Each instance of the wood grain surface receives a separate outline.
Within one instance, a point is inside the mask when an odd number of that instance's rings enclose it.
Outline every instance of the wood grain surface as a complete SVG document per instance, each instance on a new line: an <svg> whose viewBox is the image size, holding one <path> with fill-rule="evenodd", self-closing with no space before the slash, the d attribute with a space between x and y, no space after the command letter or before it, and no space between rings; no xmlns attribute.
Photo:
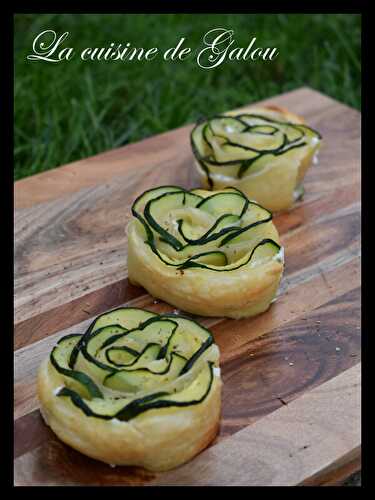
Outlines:
<svg viewBox="0 0 375 500"><path fill-rule="evenodd" d="M130 215L130 206L135 197L146 189L161 184L178 184L189 188L197 185L189 143L189 126L19 181L15 183L15 435L15 483L21 484L179 484L188 478L189 483L230 484L333 484L359 468L359 411L355 404L359 396L361 278L360 271L360 113L310 89L303 88L268 100L304 116L308 124L320 130L324 140L319 165L310 169L305 181L306 195L291 211L274 217L286 254L286 268L276 303L265 313L255 318L235 321L222 318L197 318L211 328L221 351L221 363L224 382L222 423L219 435L209 450L185 466L167 475L150 474L139 469L120 467L114 469L83 456L61 443L41 421L35 393L35 370L59 337L70 332L82 332L93 316L120 304L135 305L162 312L174 310L170 305L153 299L142 289L130 285L127 280L125 227ZM303 425L310 414L313 422L319 412L320 440L309 434L309 450L286 462L280 458L283 453L293 453L297 442L285 444L293 426L282 424L288 414ZM328 394L341 394L344 402L340 404L343 425L331 436L330 422L337 411L323 387L330 387ZM257 455L261 445L253 436L264 436L276 422L277 439L263 442L263 454ZM227 455L250 466L229 467L227 459L220 459L223 449ZM324 439L330 443L321 462L317 460ZM268 462L278 442L281 448L272 462ZM260 465L263 459L270 466L263 474ZM207 473L196 477L198 463ZM348 380L350 396L341 381ZM243 446L234 454L243 435ZM351 431L344 433L348 420Z"/></svg>
<svg viewBox="0 0 375 500"><path fill-rule="evenodd" d="M339 449L341 455L351 461L360 456L361 428L358 424L360 417L360 390L361 379L360 364L356 366L304 395L292 403L285 406L235 434L232 438L208 449L193 461L177 470L159 476L150 484L171 485L211 485L286 486L292 484L319 484L320 480L316 473L322 474L332 473L335 468L340 468L340 464L335 464L335 458Z"/></svg>

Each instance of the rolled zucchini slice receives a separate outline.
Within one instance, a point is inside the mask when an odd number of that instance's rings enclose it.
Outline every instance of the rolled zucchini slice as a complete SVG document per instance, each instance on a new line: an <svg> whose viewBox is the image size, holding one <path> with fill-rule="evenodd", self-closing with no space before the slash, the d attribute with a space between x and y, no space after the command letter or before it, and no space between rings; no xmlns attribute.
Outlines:
<svg viewBox="0 0 375 500"><path fill-rule="evenodd" d="M38 395L42 414L46 422L61 440L88 456L113 465L133 465L156 471L167 470L186 462L208 445L219 429L221 396L221 382L219 364L219 350L210 331L192 320L173 314L158 315L149 311L133 308L120 308L104 314L95 319L85 333L68 335L59 340L48 358L41 364L38 374Z"/></svg>
<svg viewBox="0 0 375 500"><path fill-rule="evenodd" d="M287 210L303 193L302 183L308 168L313 161L317 163L317 155L321 145L321 135L315 130L305 125L302 118L284 109L273 106L252 108L248 113L226 113L198 123L191 133L191 144L195 159L195 165L204 187L215 190L220 190L231 185L240 189L250 198L253 199L272 212Z"/></svg>
<svg viewBox="0 0 375 500"><path fill-rule="evenodd" d="M190 191L174 186L162 186L148 191L136 199L132 208L133 218L128 225L128 277L133 284L144 287L150 294L188 312L205 316L224 316L234 318L248 317L265 311L275 296L283 271L283 250L279 243L279 235L272 221L272 213L250 199L237 188L228 188L215 192L200 189Z"/></svg>

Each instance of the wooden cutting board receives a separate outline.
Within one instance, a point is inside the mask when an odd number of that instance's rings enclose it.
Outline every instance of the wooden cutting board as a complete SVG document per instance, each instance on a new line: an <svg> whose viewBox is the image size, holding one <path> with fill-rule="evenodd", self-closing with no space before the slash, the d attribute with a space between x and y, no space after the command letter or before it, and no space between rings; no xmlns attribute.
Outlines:
<svg viewBox="0 0 375 500"><path fill-rule="evenodd" d="M360 113L311 89L303 88L263 101L286 107L305 118L307 123L321 132L324 139L319 165L310 168L305 183L306 195L292 210L274 218L286 251L286 267L277 302L264 314L249 320L198 319L211 328L221 351L221 362L224 384L221 432L212 445L189 463L169 473L155 474L134 468L110 467L85 457L61 443L42 422L35 394L35 370L59 337L70 332L82 332L93 316L121 304L141 306L158 312L174 310L167 304L154 301L144 290L130 285L127 280L125 225L129 219L132 200L145 190L161 184L177 184L189 188L197 186L189 142L191 125L15 182L15 390L14 475L16 485L181 485L285 485L338 483L360 467L360 332L360 136Z"/></svg>

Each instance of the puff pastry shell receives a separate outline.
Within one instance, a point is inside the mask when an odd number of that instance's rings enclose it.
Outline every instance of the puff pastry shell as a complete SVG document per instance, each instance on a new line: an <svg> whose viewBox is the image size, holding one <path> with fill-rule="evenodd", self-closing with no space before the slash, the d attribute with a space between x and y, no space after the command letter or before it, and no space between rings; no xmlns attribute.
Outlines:
<svg viewBox="0 0 375 500"><path fill-rule="evenodd" d="M247 113L229 112L197 124L191 135L191 144L196 161L195 165L204 187L216 190L229 186L236 187L266 208L273 212L289 209L303 193L302 183L307 170L313 161L317 161L317 154L321 144L321 137L318 132L305 125L302 118L282 108L274 106L250 108Z"/></svg>
<svg viewBox="0 0 375 500"><path fill-rule="evenodd" d="M161 471L173 468L189 460L209 444L218 432L220 418L221 386L219 363L219 351L210 332L192 320L174 315L157 315L151 312L133 308L119 308L97 318L84 335L70 335L63 337L40 367L38 375L38 394L42 414L46 422L62 441L84 454L109 464L141 466L152 471Z"/></svg>
<svg viewBox="0 0 375 500"><path fill-rule="evenodd" d="M128 276L132 283L143 287L152 295L188 312L205 316L224 316L234 318L248 317L265 311L275 296L283 270L283 250L279 244L279 235L272 221L272 214L256 203L251 201L239 190L231 188L216 192L201 190L188 191L175 186L163 186L146 192L135 201L132 209L134 217L128 225Z"/></svg>

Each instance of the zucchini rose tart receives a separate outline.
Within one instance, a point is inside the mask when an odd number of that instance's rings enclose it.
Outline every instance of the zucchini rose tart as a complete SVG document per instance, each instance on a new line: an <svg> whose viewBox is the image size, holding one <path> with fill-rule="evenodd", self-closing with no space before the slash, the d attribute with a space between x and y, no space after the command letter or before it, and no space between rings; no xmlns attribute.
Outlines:
<svg viewBox="0 0 375 500"><path fill-rule="evenodd" d="M98 317L84 334L68 335L60 339L48 358L41 364L38 375L38 393L42 414L46 422L61 440L84 454L109 464L141 466L152 471L164 471L184 463L206 447L214 438L219 428L221 396L221 382L219 365L219 351L210 332L193 321L176 315L158 315L148 311L134 308L120 308Z"/></svg>
<svg viewBox="0 0 375 500"><path fill-rule="evenodd" d="M128 226L128 279L135 285L142 286L152 295L190 313L206 316L224 316L234 318L248 317L265 311L275 296L283 270L283 250L280 245L278 232L272 222L272 213L250 200L240 190L229 188L216 192L197 189L188 191L180 187L164 186L147 191L135 200L132 209L133 217Z"/></svg>
<svg viewBox="0 0 375 500"><path fill-rule="evenodd" d="M307 170L313 161L317 162L317 155L321 142L320 134L303 123L303 119L281 108L270 106L252 108L249 112L237 114L232 112L217 116L197 124L191 134L191 145L196 160L195 164L204 187L217 190L230 186L239 188L249 197L273 212L289 209L295 201L303 195L302 183Z"/></svg>

